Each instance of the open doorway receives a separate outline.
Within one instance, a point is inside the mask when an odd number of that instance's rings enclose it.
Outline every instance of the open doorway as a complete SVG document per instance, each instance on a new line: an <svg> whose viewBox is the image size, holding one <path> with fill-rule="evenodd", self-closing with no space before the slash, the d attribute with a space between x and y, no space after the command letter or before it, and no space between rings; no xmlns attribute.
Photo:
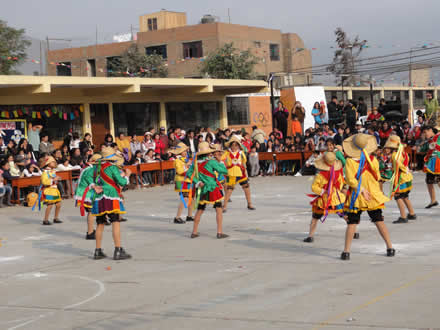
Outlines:
<svg viewBox="0 0 440 330"><path fill-rule="evenodd" d="M90 104L90 114L91 118L92 134L93 142L97 148L100 144L104 143L105 135L110 133L109 112L108 104ZM95 149L98 150L100 149Z"/></svg>

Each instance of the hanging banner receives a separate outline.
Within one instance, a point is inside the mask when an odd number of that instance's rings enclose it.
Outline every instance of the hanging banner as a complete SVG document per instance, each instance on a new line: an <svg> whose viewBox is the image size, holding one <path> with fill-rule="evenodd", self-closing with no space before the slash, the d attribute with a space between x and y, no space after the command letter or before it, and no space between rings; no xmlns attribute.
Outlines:
<svg viewBox="0 0 440 330"><path fill-rule="evenodd" d="M27 127L26 120L19 119L15 120L0 120L0 133L4 140L4 143L7 144L11 139L18 144L22 138L27 138Z"/></svg>

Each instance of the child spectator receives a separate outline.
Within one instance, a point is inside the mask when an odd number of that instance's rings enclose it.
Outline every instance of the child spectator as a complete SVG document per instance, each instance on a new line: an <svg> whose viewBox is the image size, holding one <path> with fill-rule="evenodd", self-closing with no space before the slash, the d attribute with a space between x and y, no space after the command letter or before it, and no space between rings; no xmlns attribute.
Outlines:
<svg viewBox="0 0 440 330"><path fill-rule="evenodd" d="M298 118L297 115L292 115L292 124L291 122L292 130L292 136L296 136L297 134L302 135L302 128L301 123Z"/></svg>
<svg viewBox="0 0 440 330"><path fill-rule="evenodd" d="M8 176L10 179L10 175L8 171L9 165L10 164L4 161L2 164L0 171L0 208L4 206L5 203L8 206L14 206L11 202L12 192L12 188L10 184L10 181L8 181ZM7 172L5 177L5 171ZM5 179L7 183L5 185Z"/></svg>
<svg viewBox="0 0 440 330"><path fill-rule="evenodd" d="M81 141L77 132L75 132L72 134L72 138L70 142L70 150L77 148L79 148L80 143Z"/></svg>
<svg viewBox="0 0 440 330"><path fill-rule="evenodd" d="M254 177L259 175L260 173L259 157L258 154L257 149L255 145L253 145L250 150L250 152L248 156L249 160L250 168L250 177Z"/></svg>

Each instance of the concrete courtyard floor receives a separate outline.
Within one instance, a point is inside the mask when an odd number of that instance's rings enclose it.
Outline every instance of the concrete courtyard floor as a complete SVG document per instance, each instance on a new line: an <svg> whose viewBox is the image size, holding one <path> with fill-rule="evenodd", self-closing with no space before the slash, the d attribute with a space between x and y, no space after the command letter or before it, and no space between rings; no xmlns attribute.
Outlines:
<svg viewBox="0 0 440 330"><path fill-rule="evenodd" d="M228 240L215 239L215 214L211 208L205 212L200 228L201 238L190 239L192 224L176 225L170 222L175 214L177 198L171 186L126 192L128 222L122 225L123 246L133 255L133 260L116 262L111 259L96 261L91 259L95 243L84 239L86 224L71 200L64 201L62 212L63 224L48 227L40 225L42 214L23 207L0 209L0 329L286 329L419 329L440 328L440 313L436 312L440 295L440 251L439 222L440 208L425 210L428 199L423 174L415 174L415 189L411 195L419 219L408 224L396 225L390 223L399 216L394 200L387 204L385 216L397 254L393 259L385 257L385 246L373 224L363 215L359 230L361 239L354 242L350 261L341 261L339 257L344 243L345 223L336 216L330 216L324 224L320 223L314 244L303 243L311 217L309 198L304 194L310 191L311 177L254 178L251 183L256 211L247 211L243 192L239 188L234 191L230 208L224 219L224 232L232 235ZM110 256L113 251L110 227L106 227L103 250Z"/></svg>

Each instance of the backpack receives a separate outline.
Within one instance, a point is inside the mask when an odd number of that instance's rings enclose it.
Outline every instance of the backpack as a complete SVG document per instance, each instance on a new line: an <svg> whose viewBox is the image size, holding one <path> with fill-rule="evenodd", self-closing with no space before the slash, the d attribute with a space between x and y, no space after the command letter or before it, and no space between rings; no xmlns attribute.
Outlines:
<svg viewBox="0 0 440 330"><path fill-rule="evenodd" d="M27 208L28 207L32 207L34 205L38 198L38 194L34 192L29 193L26 197Z"/></svg>

